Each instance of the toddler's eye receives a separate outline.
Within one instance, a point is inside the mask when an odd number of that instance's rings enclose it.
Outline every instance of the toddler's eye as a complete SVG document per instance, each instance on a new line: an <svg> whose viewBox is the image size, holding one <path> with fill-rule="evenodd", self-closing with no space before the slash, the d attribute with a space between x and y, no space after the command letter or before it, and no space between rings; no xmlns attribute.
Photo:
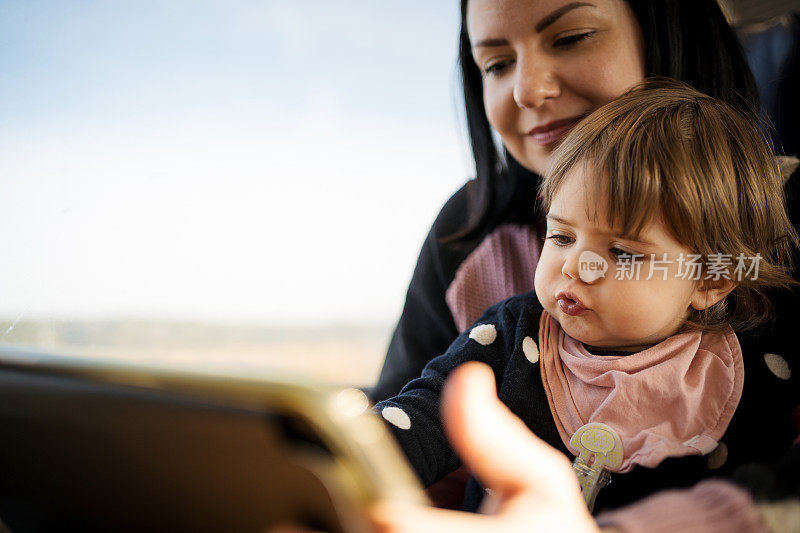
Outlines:
<svg viewBox="0 0 800 533"><path fill-rule="evenodd" d="M575 241L571 237L564 235L558 234L554 234L546 238L552 241L555 245L560 246L566 246L570 244Z"/></svg>
<svg viewBox="0 0 800 533"><path fill-rule="evenodd" d="M644 254L617 247L613 247L609 249L609 253L618 261L622 260L632 262L640 262L647 261L648 257Z"/></svg>
<svg viewBox="0 0 800 533"><path fill-rule="evenodd" d="M589 32L579 33L562 37L555 40L553 46L558 47L565 48L587 39L593 36L597 31L587 31Z"/></svg>

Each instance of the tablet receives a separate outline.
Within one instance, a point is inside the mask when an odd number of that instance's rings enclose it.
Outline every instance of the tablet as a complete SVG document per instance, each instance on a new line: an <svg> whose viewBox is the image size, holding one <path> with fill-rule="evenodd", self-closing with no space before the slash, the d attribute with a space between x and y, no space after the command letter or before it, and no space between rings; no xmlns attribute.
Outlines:
<svg viewBox="0 0 800 533"><path fill-rule="evenodd" d="M0 518L13 531L194 531L259 532L284 524L295 524L315 530L357 532L369 529L361 511L381 497L426 503L424 492L385 425L372 411L362 391L317 385L291 378L232 372L189 370L163 365L143 365L48 354L0 346Z"/></svg>

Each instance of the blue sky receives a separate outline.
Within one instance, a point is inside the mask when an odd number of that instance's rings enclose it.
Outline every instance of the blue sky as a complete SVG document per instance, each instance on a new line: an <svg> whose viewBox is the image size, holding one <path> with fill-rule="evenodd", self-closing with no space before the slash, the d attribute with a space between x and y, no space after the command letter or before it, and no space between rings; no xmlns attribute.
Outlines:
<svg viewBox="0 0 800 533"><path fill-rule="evenodd" d="M442 203L469 175L469 160L461 124L455 60L458 18L457 2L177 1L36 1L0 2L0 242L4 243L0 273L0 317L57 318L167 318L279 323L394 321L399 311L422 239Z"/></svg>

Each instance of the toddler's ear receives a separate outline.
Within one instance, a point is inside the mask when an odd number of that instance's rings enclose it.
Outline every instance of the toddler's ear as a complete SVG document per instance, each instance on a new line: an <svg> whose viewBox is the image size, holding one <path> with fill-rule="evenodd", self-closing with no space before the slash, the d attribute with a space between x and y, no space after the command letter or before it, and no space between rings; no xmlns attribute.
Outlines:
<svg viewBox="0 0 800 533"><path fill-rule="evenodd" d="M709 308L723 299L736 287L736 283L728 279L720 278L719 280L707 279L701 280L696 287L691 299L690 304L695 310L701 310Z"/></svg>

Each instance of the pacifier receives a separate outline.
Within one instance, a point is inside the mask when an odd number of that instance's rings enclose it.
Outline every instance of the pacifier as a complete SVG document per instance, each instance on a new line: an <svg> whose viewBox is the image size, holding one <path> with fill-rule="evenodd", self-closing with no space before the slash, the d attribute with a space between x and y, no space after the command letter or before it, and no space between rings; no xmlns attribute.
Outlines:
<svg viewBox="0 0 800 533"><path fill-rule="evenodd" d="M583 496L588 508L592 511L598 492L611 482L611 470L617 470L622 464L624 455L622 442L618 434L609 426L601 423L593 422L583 426L576 431L570 440L570 446L579 452L572 465L577 475Z"/></svg>

